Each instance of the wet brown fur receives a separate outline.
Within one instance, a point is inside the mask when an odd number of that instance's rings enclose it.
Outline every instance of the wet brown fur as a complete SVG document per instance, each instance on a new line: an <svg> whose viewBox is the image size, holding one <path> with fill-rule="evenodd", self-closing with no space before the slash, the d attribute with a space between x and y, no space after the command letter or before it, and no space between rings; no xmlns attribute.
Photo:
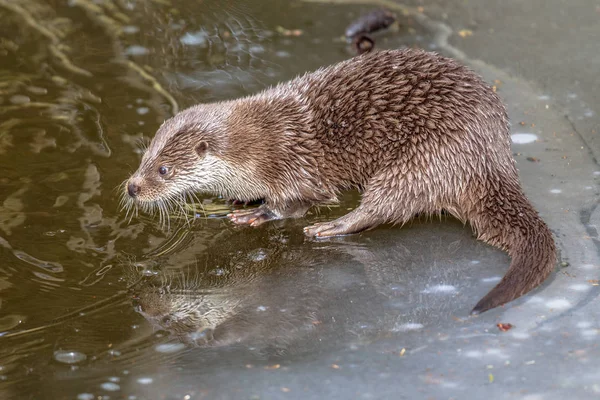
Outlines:
<svg viewBox="0 0 600 400"><path fill-rule="evenodd" d="M522 192L511 149L507 114L501 100L474 72L450 59L421 50L405 49L365 54L303 76L250 97L219 103L194 106L180 113L161 126L138 170L130 180L140 187L139 202L148 202L186 192L203 191L241 200L265 199L265 204L257 209L231 215L233 222L257 225L270 219L301 216L313 205L336 201L339 191L357 187L362 193L362 203L350 213L332 222L317 224L304 229L308 235L321 237L359 232L384 223L403 224L419 213L434 214L446 210L459 219L470 222L480 239L507 251L513 260L503 280L474 307L473 313L479 313L517 298L539 285L554 269L556 258L554 242L550 231ZM162 178L156 172L160 165L170 166L169 177Z"/></svg>

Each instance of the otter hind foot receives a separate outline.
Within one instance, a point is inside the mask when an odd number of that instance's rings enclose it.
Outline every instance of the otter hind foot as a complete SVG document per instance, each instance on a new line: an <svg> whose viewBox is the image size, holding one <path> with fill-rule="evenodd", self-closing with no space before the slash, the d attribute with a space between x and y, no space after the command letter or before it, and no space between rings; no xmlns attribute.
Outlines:
<svg viewBox="0 0 600 400"><path fill-rule="evenodd" d="M304 232L307 236L316 237L328 237L346 235L353 232L348 232L348 228L342 224L335 223L337 220L329 222L316 223L310 226L304 227Z"/></svg>
<svg viewBox="0 0 600 400"><path fill-rule="evenodd" d="M304 233L308 236L319 238L347 235L356 233L373 228L383 222L382 220L375 215L366 212L359 207L353 211L333 221L318 223L312 225L304 228Z"/></svg>
<svg viewBox="0 0 600 400"><path fill-rule="evenodd" d="M258 208L242 210L235 210L231 213L227 215L234 224L239 225L243 225L258 226L270 220L277 219L279 218L272 212L263 207L258 207Z"/></svg>

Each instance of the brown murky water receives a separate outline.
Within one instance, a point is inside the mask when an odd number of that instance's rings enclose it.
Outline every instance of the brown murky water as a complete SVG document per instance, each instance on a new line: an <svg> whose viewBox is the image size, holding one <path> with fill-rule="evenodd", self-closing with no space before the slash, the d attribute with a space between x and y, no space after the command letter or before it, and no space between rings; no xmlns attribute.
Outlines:
<svg viewBox="0 0 600 400"><path fill-rule="evenodd" d="M468 230L451 221L395 230L382 228L370 235L318 243L305 241L300 228L312 220L340 215L356 204L356 196L350 193L338 207L312 212L305 220L277 222L258 229L235 229L223 217L231 208L221 199L206 197L190 226L174 220L169 231L161 228L156 218L141 215L128 221L118 207L119 184L138 166L141 140L151 137L162 120L188 105L245 95L312 69L346 58L351 54L341 36L350 20L370 7L277 2L134 0L0 0L0 325L0 393L2 398L95 398L101 396L155 398L140 388L160 381L163 387L175 383L167 371L191 378L178 386L177 393L210 394L219 389L205 380L201 389L193 385L210 371L239 371L261 363L270 366L300 357L314 356L386 336L420 329L422 321L451 311L457 285L470 286L461 271L485 257L506 266L506 256L472 240ZM378 46L427 45L427 34L407 15L391 31L378 37ZM493 276L488 286L462 297L465 310L494 283ZM385 268L390 259L404 266L401 271ZM438 300L429 295L440 292L451 294L450 299ZM417 276L429 276L416 286ZM196 319L185 320L193 310Z"/></svg>

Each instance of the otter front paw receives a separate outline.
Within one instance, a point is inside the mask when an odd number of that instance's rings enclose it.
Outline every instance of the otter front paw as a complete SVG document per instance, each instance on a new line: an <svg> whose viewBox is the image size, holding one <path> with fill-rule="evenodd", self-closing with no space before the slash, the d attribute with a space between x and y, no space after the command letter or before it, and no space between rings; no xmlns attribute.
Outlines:
<svg viewBox="0 0 600 400"><path fill-rule="evenodd" d="M263 208L259 207L259 208L244 210L235 210L231 213L227 215L234 224L239 225L243 225L258 226L265 222L276 218L274 214L268 211Z"/></svg>

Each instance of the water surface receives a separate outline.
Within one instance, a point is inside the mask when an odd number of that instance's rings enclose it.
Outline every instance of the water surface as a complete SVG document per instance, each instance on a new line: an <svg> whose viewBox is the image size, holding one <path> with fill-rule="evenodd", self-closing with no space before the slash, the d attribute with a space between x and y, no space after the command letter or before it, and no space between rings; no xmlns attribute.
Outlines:
<svg viewBox="0 0 600 400"><path fill-rule="evenodd" d="M188 105L243 96L352 55L342 37L346 25L373 6L267 1L90 1L0 0L0 283L0 393L3 398L108 398L169 399L293 397L373 397L372 382L379 382L379 398L396 392L395 376L419 370L426 377L440 354L447 354L444 366L452 371L457 349L473 338L494 338L493 323L466 318L470 309L499 279L510 261L504 253L474 240L470 229L452 219L418 220L402 228L383 227L369 233L325 241L310 241L303 238L302 226L343 215L358 204L358 194L347 193L338 206L313 210L303 219L270 223L256 229L233 227L224 216L232 209L224 200L205 196L189 224L175 219L167 230L154 216L138 215L129 220L117 205L122 183L138 166L143 141L151 138L162 121ZM376 38L378 47L416 46L440 50L436 32L414 11L399 15L399 23ZM464 378L436 378L438 387L465 390ZM480 343L466 359L483 355ZM542 144L531 144L537 153L547 151ZM423 377L415 390L432 384Z"/></svg>

